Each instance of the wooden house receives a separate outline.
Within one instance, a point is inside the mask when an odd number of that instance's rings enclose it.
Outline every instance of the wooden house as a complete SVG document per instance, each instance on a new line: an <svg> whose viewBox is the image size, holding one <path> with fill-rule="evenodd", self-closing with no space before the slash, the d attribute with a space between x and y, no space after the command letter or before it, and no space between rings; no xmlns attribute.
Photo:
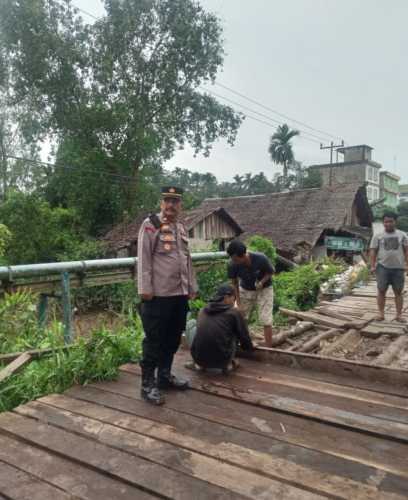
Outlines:
<svg viewBox="0 0 408 500"><path fill-rule="evenodd" d="M214 205L213 207L204 209L200 208L182 213L181 220L185 225L189 235L190 241L190 246L193 251L206 251L211 249L216 242L218 249L225 249L225 243L239 236L243 232L241 228L225 209ZM137 244L138 234L141 224L148 215L144 214L129 222L123 222L116 226L105 235L103 239L108 247L108 252L110 256L120 257L133 256L137 256Z"/></svg>

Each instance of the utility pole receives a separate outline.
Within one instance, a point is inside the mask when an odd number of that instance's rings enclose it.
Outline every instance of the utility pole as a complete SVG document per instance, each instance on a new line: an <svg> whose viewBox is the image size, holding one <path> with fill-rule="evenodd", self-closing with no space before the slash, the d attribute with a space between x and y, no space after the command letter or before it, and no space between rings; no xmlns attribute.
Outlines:
<svg viewBox="0 0 408 500"><path fill-rule="evenodd" d="M337 148L344 147L344 140L342 140L341 144L337 145L336 146L332 140L329 146L323 146L322 142L320 145L320 150L330 149L330 165L334 164L333 163L333 150ZM330 167L329 180L329 184L331 187L333 180L333 169L331 165Z"/></svg>

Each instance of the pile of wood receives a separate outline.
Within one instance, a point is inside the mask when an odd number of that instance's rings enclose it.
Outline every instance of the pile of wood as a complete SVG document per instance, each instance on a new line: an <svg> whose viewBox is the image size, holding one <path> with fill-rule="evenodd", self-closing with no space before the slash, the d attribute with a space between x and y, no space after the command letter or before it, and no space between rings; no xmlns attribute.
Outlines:
<svg viewBox="0 0 408 500"><path fill-rule="evenodd" d="M307 335L303 335L306 330L302 331L300 335L295 334L293 329L283 334L276 335L274 345L280 345L284 342L291 344L286 350L295 352L316 353L322 356L345 357L351 353L358 353L364 360L372 364L387 366L391 365L401 354L408 354L408 325L395 321L395 307L391 295L386 306L386 321L377 321L376 286L375 282L371 282L365 287L354 290L351 294L331 302L323 301L311 311L296 311L280 308L281 312L289 317L300 321L308 325ZM408 320L408 307L405 313ZM296 343L292 340L296 336Z"/></svg>

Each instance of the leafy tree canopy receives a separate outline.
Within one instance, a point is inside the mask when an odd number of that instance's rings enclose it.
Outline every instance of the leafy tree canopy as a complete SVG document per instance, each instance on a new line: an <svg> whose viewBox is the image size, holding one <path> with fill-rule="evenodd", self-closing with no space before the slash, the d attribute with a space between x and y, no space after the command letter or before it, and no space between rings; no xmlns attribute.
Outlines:
<svg viewBox="0 0 408 500"><path fill-rule="evenodd" d="M2 18L0 37L7 53L8 67L13 83L12 101L16 103L30 98L29 102L36 125L29 128L35 137L52 137L58 149L57 160L74 165L79 175L64 175L64 169L58 169L56 184L60 186L67 180L66 197L53 195L69 207L75 201L80 211L90 217L100 211L107 199L112 206L108 218L115 219L122 211L135 212L144 193L140 187L143 169L158 165L172 156L176 149L189 144L195 152L208 155L214 141L222 137L233 145L242 117L200 89L201 84L213 81L223 62L222 30L218 17L205 11L198 2L191 0L135 0L129 3L118 0L105 0L106 15L91 25L85 24L70 0L0 0ZM107 172L128 178L114 184ZM90 170L100 170L100 175L91 176Z"/></svg>

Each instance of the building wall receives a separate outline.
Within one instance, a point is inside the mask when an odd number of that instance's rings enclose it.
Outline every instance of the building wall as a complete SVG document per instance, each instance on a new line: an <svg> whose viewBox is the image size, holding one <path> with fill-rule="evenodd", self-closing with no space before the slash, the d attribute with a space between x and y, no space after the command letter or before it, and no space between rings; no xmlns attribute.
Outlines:
<svg viewBox="0 0 408 500"><path fill-rule="evenodd" d="M380 176L379 174L380 166L373 165L366 162L363 162L358 164L344 164L334 163L332 169L326 165L321 167L317 166L312 168L316 168L321 172L323 186L326 186L330 184L330 170L332 170L332 178L333 182L342 183L351 183L362 184L367 183L367 196L370 203L380 198Z"/></svg>
<svg viewBox="0 0 408 500"><path fill-rule="evenodd" d="M191 229L190 228L189 234L191 238L202 240L210 240L212 241L218 239L231 239L237 236L235 230L226 222L220 217L216 214L213 213L204 219Z"/></svg>

